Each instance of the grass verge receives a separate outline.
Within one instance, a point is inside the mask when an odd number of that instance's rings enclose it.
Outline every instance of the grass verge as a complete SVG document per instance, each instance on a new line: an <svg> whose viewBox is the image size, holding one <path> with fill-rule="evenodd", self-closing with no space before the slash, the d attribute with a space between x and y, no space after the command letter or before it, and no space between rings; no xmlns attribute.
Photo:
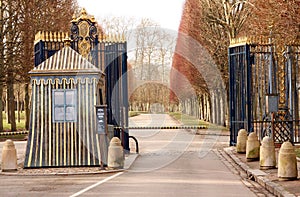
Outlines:
<svg viewBox="0 0 300 197"><path fill-rule="evenodd" d="M129 111L129 117L132 117L140 115L141 114L145 114L149 112L143 111Z"/></svg>
<svg viewBox="0 0 300 197"><path fill-rule="evenodd" d="M184 125L189 126L201 126L199 125L209 126L209 123L203 120L200 120L194 117L184 114L183 114L179 112L170 112L169 115L175 119L183 123Z"/></svg>
<svg viewBox="0 0 300 197"><path fill-rule="evenodd" d="M173 117L175 119L179 121L186 126L200 126L198 125L209 127L209 129L225 130L229 130L228 129L222 126L214 124L212 124L206 121L198 119L195 117L184 114L180 112L170 112L169 115Z"/></svg>
<svg viewBox="0 0 300 197"><path fill-rule="evenodd" d="M23 112L20 113L20 122L18 122L17 117L17 112L15 112L16 122L16 126L17 130L25 130L25 113ZM11 127L11 125L7 123L6 117L6 113L4 112L3 112L3 130L6 131L10 131Z"/></svg>

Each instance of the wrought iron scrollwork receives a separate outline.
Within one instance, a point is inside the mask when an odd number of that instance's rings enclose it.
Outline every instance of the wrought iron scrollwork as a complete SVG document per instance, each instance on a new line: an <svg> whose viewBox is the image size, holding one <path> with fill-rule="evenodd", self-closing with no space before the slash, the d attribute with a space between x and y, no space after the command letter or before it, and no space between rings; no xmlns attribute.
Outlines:
<svg viewBox="0 0 300 197"><path fill-rule="evenodd" d="M97 27L96 29L95 25L91 25L89 29L89 35L92 40L95 40L97 37Z"/></svg>
<svg viewBox="0 0 300 197"><path fill-rule="evenodd" d="M75 41L77 41L79 36L79 30L78 25L77 25L73 23L71 27L71 39Z"/></svg>
<svg viewBox="0 0 300 197"><path fill-rule="evenodd" d="M271 137L272 135L272 117L269 115L265 116L263 119L263 123L264 121L265 125L263 124L261 124L261 138L266 137L264 136L268 136Z"/></svg>
<svg viewBox="0 0 300 197"><path fill-rule="evenodd" d="M98 39L97 31L97 27L95 26L96 22L95 22L93 17L88 16L85 10L83 9L81 13L81 16L72 20L71 33L71 38L73 41L73 48L77 51L83 56L87 58L89 58L91 50L94 48L97 43L97 37Z"/></svg>

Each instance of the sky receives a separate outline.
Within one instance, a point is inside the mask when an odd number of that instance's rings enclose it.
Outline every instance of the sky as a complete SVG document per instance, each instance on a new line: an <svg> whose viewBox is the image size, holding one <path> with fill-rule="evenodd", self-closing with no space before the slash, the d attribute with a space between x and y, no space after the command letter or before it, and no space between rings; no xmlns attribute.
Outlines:
<svg viewBox="0 0 300 197"><path fill-rule="evenodd" d="M180 21L183 7L185 0L78 0L78 5L85 8L88 14L93 15L97 19L101 18L105 18L109 16L121 16L138 18L149 18L156 22L160 24L162 28L170 29L177 31L179 26Z"/></svg>

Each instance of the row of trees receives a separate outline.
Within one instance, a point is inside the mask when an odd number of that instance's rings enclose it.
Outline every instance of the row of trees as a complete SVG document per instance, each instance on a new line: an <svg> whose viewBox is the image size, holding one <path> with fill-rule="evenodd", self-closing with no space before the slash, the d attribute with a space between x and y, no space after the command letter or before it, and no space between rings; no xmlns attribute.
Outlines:
<svg viewBox="0 0 300 197"><path fill-rule="evenodd" d="M158 23L147 18L137 19L133 18L112 17L100 19L101 26L106 34L116 33L117 34L126 34L128 49L129 77L129 86L130 110L137 111L149 111L152 104L159 103L165 106L165 109L168 109L170 92L169 90L170 74L171 64L175 47L177 33L168 29L164 29L158 25Z"/></svg>
<svg viewBox="0 0 300 197"><path fill-rule="evenodd" d="M18 2L6 0L0 0L0 82L0 96L1 100L0 105L0 112L4 111L3 103L6 103L6 112L8 117L8 121L11 125L11 130L16 130L15 105L15 97L20 94L14 89L19 86L23 88L22 94L22 99L24 104L26 120L26 128L28 128L29 122L29 104L30 106L29 87L30 79L28 72L33 68L34 62L34 51L33 46L35 33L41 30L69 32L69 27L65 25L70 23L73 14L78 11L77 1L73 0L59 0L47 1L25 0L19 0ZM3 117L1 113L0 114L0 131L3 131Z"/></svg>
<svg viewBox="0 0 300 197"><path fill-rule="evenodd" d="M128 38L129 42L135 42L135 46L132 50L132 54L129 59L129 61L132 66L132 75L134 79L131 82L131 86L136 89L130 97L130 102L132 110L143 111L150 111L153 104L160 103L165 109L163 110L168 110L169 102L169 76L173 54L175 47L175 37L174 32L162 28L156 23L148 19L142 19L134 31L134 33Z"/></svg>
<svg viewBox="0 0 300 197"><path fill-rule="evenodd" d="M205 119L218 124L225 124L228 113L228 92L229 88L228 67L228 48L232 39L245 36L269 36L271 25L273 34L278 37L277 41L284 43L293 41L299 35L299 1L289 1L271 0L264 2L252 0L187 0L184 7L177 41L171 33L162 29L154 22L148 19L137 21L131 18L108 18L101 22L105 30L123 34L127 34L129 58L131 68L130 87L130 101L132 110L149 110L151 105L156 102L161 103L162 97L164 106L170 106L170 100L167 94L171 93L171 104L176 105L181 105L183 112ZM169 64L173 59L171 77ZM156 89L164 88L164 91L152 91L154 87ZM174 42L177 42L174 54ZM164 94L157 94L153 92L164 92ZM165 91L166 87L172 91ZM157 82L164 84L159 86Z"/></svg>
<svg viewBox="0 0 300 197"><path fill-rule="evenodd" d="M277 42L277 46L287 44L299 39L300 20L299 16L300 8L300 1L294 1L270 0L266 1L244 0L187 0L185 4L179 31L179 36L173 61L173 68L188 79L188 83L192 84L193 88L189 89L182 93L182 100L187 100L194 99L195 104L201 102L201 95L209 95L210 99L209 104L211 104L210 109L211 121L219 124L223 124L228 113L228 96L226 97L229 89L228 74L228 49L231 39L244 36L252 37L269 36L271 31ZM176 87L180 86L178 82L176 74L172 74L171 84ZM220 74L219 80L215 79L216 72L210 72L215 66ZM191 39L203 48L195 50L195 45L189 41ZM185 55L179 53L183 51L189 51L193 54ZM196 92L197 98L193 97L189 92ZM217 82L224 81L224 87ZM191 58L191 56L200 57L196 60ZM209 86L210 83L214 83L214 87ZM189 37L189 39L183 38L184 37Z"/></svg>

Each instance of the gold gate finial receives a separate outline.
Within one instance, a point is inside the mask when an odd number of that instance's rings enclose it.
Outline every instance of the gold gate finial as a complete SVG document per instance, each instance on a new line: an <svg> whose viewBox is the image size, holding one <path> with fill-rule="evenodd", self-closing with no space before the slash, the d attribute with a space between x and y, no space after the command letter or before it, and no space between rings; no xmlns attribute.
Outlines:
<svg viewBox="0 0 300 197"><path fill-rule="evenodd" d="M86 9L84 8L82 8L80 14L80 16L76 18L75 14L72 18L73 18L71 22L78 22L80 20L90 20L93 24L95 21L96 23L95 18L94 16L89 16L87 13Z"/></svg>
<svg viewBox="0 0 300 197"><path fill-rule="evenodd" d="M87 13L85 9L86 8L82 8L81 12L81 16L79 16L83 19L86 19L87 17Z"/></svg>
<svg viewBox="0 0 300 197"><path fill-rule="evenodd" d="M63 41L64 41L66 47L71 47L71 38L67 36Z"/></svg>

